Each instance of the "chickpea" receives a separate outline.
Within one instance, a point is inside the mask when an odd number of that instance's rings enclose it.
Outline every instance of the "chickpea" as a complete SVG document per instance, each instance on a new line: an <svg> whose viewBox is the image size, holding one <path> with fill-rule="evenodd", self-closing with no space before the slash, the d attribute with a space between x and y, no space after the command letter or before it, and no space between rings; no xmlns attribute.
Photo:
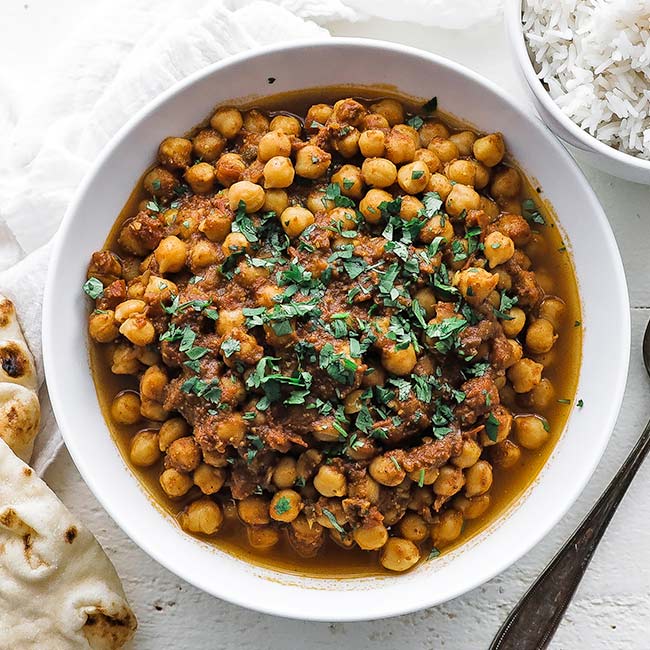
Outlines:
<svg viewBox="0 0 650 650"><path fill-rule="evenodd" d="M190 532L208 535L216 533L223 523L223 512L219 504L206 497L202 497L188 505L179 516L179 521L183 529Z"/></svg>
<svg viewBox="0 0 650 650"><path fill-rule="evenodd" d="M154 255L158 264L159 272L164 274L168 272L173 273L179 272L184 267L187 250L187 245L181 240L174 236L168 236L163 239L155 250Z"/></svg>
<svg viewBox="0 0 650 650"><path fill-rule="evenodd" d="M365 387L381 385L382 387L387 378L385 370L379 366L376 367L368 368L362 379L362 385Z"/></svg>
<svg viewBox="0 0 650 650"><path fill-rule="evenodd" d="M488 447L501 442L507 438L510 434L513 422L513 417L509 410L504 405L497 405L492 408L491 414L492 422L497 421L497 426L496 431L491 438L485 429L481 434L481 441L484 447Z"/></svg>
<svg viewBox="0 0 650 650"><path fill-rule="evenodd" d="M353 530L352 535L354 540L361 549L369 551L378 549L384 546L388 539L388 532L385 526L381 522L377 522L370 525L363 525Z"/></svg>
<svg viewBox="0 0 650 650"><path fill-rule="evenodd" d="M161 455L158 444L158 436L156 432L151 430L143 430L136 433L131 440L130 447L130 459L133 464L140 467L148 467L153 465L159 460Z"/></svg>
<svg viewBox="0 0 650 650"><path fill-rule="evenodd" d="M277 115L270 121L270 131L280 131L290 136L292 135L297 137L300 136L302 130L302 126L299 120L293 116L281 115Z"/></svg>
<svg viewBox="0 0 650 650"><path fill-rule="evenodd" d="M189 434L189 427L186 421L181 417L175 417L164 422L159 431L159 449L164 452L168 449L172 442Z"/></svg>
<svg viewBox="0 0 650 650"><path fill-rule="evenodd" d="M310 210L297 206L290 206L284 210L280 217L281 225L288 236L293 238L298 236L309 226L314 223L314 216Z"/></svg>
<svg viewBox="0 0 650 650"><path fill-rule="evenodd" d="M501 133L493 133L478 139L473 144L473 152L476 159L488 167L494 167L502 161L505 154L505 145Z"/></svg>
<svg viewBox="0 0 650 650"><path fill-rule="evenodd" d="M298 151L296 155L295 172L298 176L309 179L314 180L324 175L329 167L331 162L331 155L315 145L307 145Z"/></svg>
<svg viewBox="0 0 650 650"><path fill-rule="evenodd" d="M448 242L452 241L454 234L453 226L447 216L439 212L426 222L419 235L420 239L425 243L431 243L436 237L441 236Z"/></svg>
<svg viewBox="0 0 650 650"><path fill-rule="evenodd" d="M153 196L164 198L169 198L174 195L174 190L178 185L178 180L171 172L163 167L156 167L147 173L143 180L143 188Z"/></svg>
<svg viewBox="0 0 650 650"><path fill-rule="evenodd" d="M155 331L153 325L149 319L142 315L136 315L128 318L119 328L119 332L135 345L142 346L148 345L153 342L155 335Z"/></svg>
<svg viewBox="0 0 650 650"><path fill-rule="evenodd" d="M481 455L482 450L479 444L475 440L468 438L463 441L463 446L460 454L450 459L450 462L457 467L463 469L470 467L478 461Z"/></svg>
<svg viewBox="0 0 650 650"><path fill-rule="evenodd" d="M514 421L515 435L518 443L523 447L530 450L536 450L545 444L550 437L550 433L548 423L543 418L533 415L527 415L523 416L517 416Z"/></svg>
<svg viewBox="0 0 650 650"><path fill-rule="evenodd" d="M423 126L418 130L421 146L426 148L433 138L439 137L444 139L448 139L450 135L448 128L444 124L430 120L425 120Z"/></svg>
<svg viewBox="0 0 650 650"><path fill-rule="evenodd" d="M422 202L414 196L407 195L402 197L400 208L400 217L405 220L408 221L418 218L423 213L424 207Z"/></svg>
<svg viewBox="0 0 650 650"><path fill-rule="evenodd" d="M262 187L249 181L239 181L230 186L228 193L229 204L233 212L237 210L241 202L244 203L246 213L252 213L260 210L264 203L265 195L264 191Z"/></svg>
<svg viewBox="0 0 650 650"><path fill-rule="evenodd" d="M207 162L200 162L193 165L186 171L184 176L192 191L196 194L207 194L213 190L216 177L214 167Z"/></svg>
<svg viewBox="0 0 650 650"><path fill-rule="evenodd" d="M390 537L382 549L380 557L380 562L384 568L394 571L404 571L410 568L418 562L420 555L418 548L412 541L396 537Z"/></svg>
<svg viewBox="0 0 650 650"><path fill-rule="evenodd" d="M132 425L137 423L141 419L140 408L140 399L137 393L133 391L125 390L117 394L113 400L111 406L111 417L116 423L126 425Z"/></svg>
<svg viewBox="0 0 650 650"><path fill-rule="evenodd" d="M416 161L402 166L399 170L397 176L398 183L402 190L410 194L417 194L425 190L429 182L430 176L430 172L426 164L421 161Z"/></svg>
<svg viewBox="0 0 650 650"><path fill-rule="evenodd" d="M469 157L473 155L473 146L477 138L476 133L466 130L451 135L447 138L457 146L460 156Z"/></svg>
<svg viewBox="0 0 650 650"><path fill-rule="evenodd" d="M507 439L493 446L489 450L489 457L493 465L501 469L509 469L518 463L521 455L521 451L517 444L508 439Z"/></svg>
<svg viewBox="0 0 650 650"><path fill-rule="evenodd" d="M398 530L402 537L415 543L419 543L425 540L429 533L428 526L422 517L414 512L404 514L398 525Z"/></svg>
<svg viewBox="0 0 650 650"><path fill-rule="evenodd" d="M258 144L258 157L261 162L266 162L275 157L280 157L289 158L292 149L290 138L281 131L270 131L261 138Z"/></svg>
<svg viewBox="0 0 650 650"><path fill-rule="evenodd" d="M509 167L498 171L494 174L491 186L491 194L498 202L502 199L514 199L520 195L522 187L522 182L520 174L516 169ZM521 214L520 210L515 213Z"/></svg>
<svg viewBox="0 0 650 650"><path fill-rule="evenodd" d="M558 337L554 332L553 326L547 319L541 318L534 321L530 324L526 333L526 346L531 353L535 354L542 354L550 351Z"/></svg>
<svg viewBox="0 0 650 650"><path fill-rule="evenodd" d="M551 381L546 378L542 378L539 384L532 389L530 393L530 399L532 404L538 409L542 410L548 408L555 398L555 390Z"/></svg>
<svg viewBox="0 0 650 650"><path fill-rule="evenodd" d="M433 485L439 474L438 468L432 468L434 467L412 471L408 473L408 477L413 481L424 486ZM431 495L430 491L426 491L422 494Z"/></svg>
<svg viewBox="0 0 650 650"><path fill-rule="evenodd" d="M131 345L124 343L120 343L114 349L112 357L111 371L113 374L132 375L136 374L140 371L141 366L135 352L135 350Z"/></svg>
<svg viewBox="0 0 650 650"><path fill-rule="evenodd" d="M265 201L262 210L265 212L273 212L277 215L281 214L288 206L289 202L287 193L282 189L271 188L266 190L265 195Z"/></svg>
<svg viewBox="0 0 650 650"><path fill-rule="evenodd" d="M175 440L167 447L167 460L172 467L184 472L192 472L199 466L201 458L200 448L195 440L192 436L186 436Z"/></svg>
<svg viewBox="0 0 650 650"><path fill-rule="evenodd" d="M264 498L260 496L249 496L237 502L237 511L240 518L244 523L252 525L261 525L270 523L269 508L269 502Z"/></svg>
<svg viewBox="0 0 650 650"><path fill-rule="evenodd" d="M279 459L273 470L272 479L275 486L281 490L290 488L294 485L297 478L296 462L294 458L288 456L284 456Z"/></svg>
<svg viewBox="0 0 650 650"><path fill-rule="evenodd" d="M370 110L374 113L381 115L385 118L390 126L402 123L405 115L403 107L399 101L389 98L387 99L383 99L375 103L370 105Z"/></svg>
<svg viewBox="0 0 650 650"><path fill-rule="evenodd" d="M419 161L424 163L432 174L436 172L440 169L441 165L440 161L435 154L435 153L425 148L421 148L416 150L415 155L415 161Z"/></svg>
<svg viewBox="0 0 650 650"><path fill-rule="evenodd" d="M160 367L155 365L147 368L140 381L140 393L143 398L147 398L159 402L164 402L164 390L168 383L168 377L165 371Z"/></svg>
<svg viewBox="0 0 650 650"><path fill-rule="evenodd" d="M459 160L455 160L448 164L445 171L446 175L451 181L469 186L474 187L476 182L476 165L471 161L461 159Z"/></svg>
<svg viewBox="0 0 650 650"><path fill-rule="evenodd" d="M362 155L366 158L378 158L383 156L385 151L385 133L378 129L370 129L361 133L359 140L359 147Z"/></svg>
<svg viewBox="0 0 650 650"><path fill-rule="evenodd" d="M409 344L406 348L400 349L394 346L390 348L382 350L381 355L382 364L387 371L395 375L402 376L409 374L413 369L417 362L417 357L413 345Z"/></svg>
<svg viewBox="0 0 650 650"><path fill-rule="evenodd" d="M211 129L203 129L196 134L192 140L193 144L193 152L196 157L205 162L210 163L214 163L219 157L225 148L226 140L218 130Z"/></svg>
<svg viewBox="0 0 650 650"><path fill-rule="evenodd" d="M459 217L463 211L467 212L479 208L480 197L474 189L468 186L461 184L455 184L452 188L445 202L445 208L448 214L453 217Z"/></svg>
<svg viewBox="0 0 650 650"><path fill-rule="evenodd" d="M431 539L435 547L443 547L448 545L457 539L461 535L464 518L462 513L457 510L449 509L443 511L439 516L437 522L431 527Z"/></svg>
<svg viewBox="0 0 650 650"><path fill-rule="evenodd" d="M362 409L363 403L362 396L365 391L360 389L353 391L347 395L344 401L344 414L351 414L358 413Z"/></svg>
<svg viewBox="0 0 650 650"><path fill-rule="evenodd" d="M388 122L384 116L377 113L368 113L363 117L361 121L361 125L363 130L386 130L390 128L390 126Z"/></svg>
<svg viewBox="0 0 650 650"><path fill-rule="evenodd" d="M116 321L115 314L111 309L99 312L93 312L89 318L89 335L96 341L102 343L107 343L115 340L119 333Z"/></svg>
<svg viewBox="0 0 650 650"><path fill-rule="evenodd" d="M332 224L337 226L344 230L354 230L357 224L355 211L353 209L345 207L337 207L330 211L328 215Z"/></svg>
<svg viewBox="0 0 650 650"><path fill-rule="evenodd" d="M220 491L224 484L226 479L226 469L214 467L204 463L202 463L194 470L193 477L194 484L198 486L202 493L208 495L214 494Z"/></svg>
<svg viewBox="0 0 650 650"><path fill-rule="evenodd" d="M465 471L465 494L468 498L483 494L489 490L492 484L493 478L492 467L486 460L480 460Z"/></svg>
<svg viewBox="0 0 650 650"><path fill-rule="evenodd" d="M472 161L472 163L475 169L475 178L474 185L475 189L483 189L487 187L490 181L491 175L490 169L481 163L480 162ZM486 199L487 202L494 203L490 200ZM483 199L484 197L480 197Z"/></svg>
<svg viewBox="0 0 650 650"><path fill-rule="evenodd" d="M547 252L547 246L546 241L542 235L537 232L533 232L530 237L528 244L526 245L525 252L530 258L542 261Z"/></svg>
<svg viewBox="0 0 650 650"><path fill-rule="evenodd" d="M273 547L279 542L280 538L279 532L274 528L270 526L248 526L247 529L248 541L251 546L259 550L267 550Z"/></svg>
<svg viewBox="0 0 650 650"><path fill-rule="evenodd" d="M540 306L539 314L541 318L545 319L551 323L556 330L560 327L566 307L565 303L560 298L549 296L544 299Z"/></svg>
<svg viewBox="0 0 650 650"><path fill-rule="evenodd" d="M237 308L231 310L223 309L219 310L218 314L219 316L216 322L216 331L218 334L225 335L230 333L235 328L241 327L245 322L245 317L241 308Z"/></svg>
<svg viewBox="0 0 650 650"><path fill-rule="evenodd" d="M483 211L489 218L490 222L492 222L498 218L500 211L498 205L493 201L485 196L481 196L480 199L479 209ZM483 187L477 184L477 188L481 189Z"/></svg>
<svg viewBox="0 0 650 650"><path fill-rule="evenodd" d="M269 119L260 111L256 109L253 109L246 112L243 117L243 129L251 133L264 134L269 130Z"/></svg>
<svg viewBox="0 0 650 650"><path fill-rule="evenodd" d="M286 157L277 156L272 158L265 164L263 173L264 177L264 188L287 188L292 184L295 172L290 159Z"/></svg>
<svg viewBox="0 0 650 650"><path fill-rule="evenodd" d="M230 232L225 238L222 245L222 249L225 255L228 256L248 250L250 245L244 234L237 232Z"/></svg>
<svg viewBox="0 0 650 650"><path fill-rule="evenodd" d="M159 481L165 493L172 498L178 498L184 495L189 491L193 484L191 477L189 475L182 473L175 469L171 468L163 471L159 478Z"/></svg>
<svg viewBox="0 0 650 650"><path fill-rule="evenodd" d="M494 231L486 236L484 243L485 248L484 253L489 263L490 268L503 264L512 258L515 251L515 245L511 238L498 231Z"/></svg>
<svg viewBox="0 0 650 650"><path fill-rule="evenodd" d="M452 465L445 465L440 468L440 474L433 485L433 490L436 495L441 496L452 496L460 491L465 483L465 478L461 469Z"/></svg>
<svg viewBox="0 0 650 650"><path fill-rule="evenodd" d="M359 151L360 132L354 128L350 128L346 134L335 141L335 148L342 157L347 158L351 158L357 155Z"/></svg>
<svg viewBox="0 0 650 650"><path fill-rule="evenodd" d="M464 519L469 520L473 520L479 518L486 512L490 505L491 500L489 494L484 494L469 498L461 495L454 497L452 504L453 508L463 514Z"/></svg>
<svg viewBox="0 0 650 650"><path fill-rule="evenodd" d="M397 178L397 168L392 162L384 158L366 158L363 163L361 170L363 181L368 185L379 188L384 188L393 184Z"/></svg>
<svg viewBox="0 0 650 650"><path fill-rule="evenodd" d="M458 273L456 282L460 292L469 304L473 305L477 305L485 301L495 288L498 282L498 277L479 267L471 267Z"/></svg>
<svg viewBox="0 0 650 650"><path fill-rule="evenodd" d="M362 174L360 168L355 165L347 164L342 166L339 170L332 175L331 182L338 184L343 195L358 200L363 196L364 188Z"/></svg>
<svg viewBox="0 0 650 650"><path fill-rule="evenodd" d="M427 191L436 192L439 196L441 200L445 201L451 192L453 186L447 177L440 173L432 173L427 187Z"/></svg>
<svg viewBox="0 0 650 650"><path fill-rule="evenodd" d="M523 358L508 369L507 375L516 393L526 393L533 389L541 380L541 374L543 370L543 365L527 358Z"/></svg>
<svg viewBox="0 0 650 650"><path fill-rule="evenodd" d="M299 515L303 505L302 499L299 493L291 489L286 489L276 492L272 499L269 510L271 518L277 521L286 522L291 522Z"/></svg>
<svg viewBox="0 0 650 650"><path fill-rule="evenodd" d="M417 145L410 133L406 133L394 128L385 136L385 158L396 164L412 162L414 159Z"/></svg>
<svg viewBox="0 0 650 650"><path fill-rule="evenodd" d="M277 304L275 297L283 293L282 289L276 285L271 284L267 284L258 288L256 292L257 300L261 306L272 307Z"/></svg>
<svg viewBox="0 0 650 650"><path fill-rule="evenodd" d="M210 119L210 126L226 138L230 140L236 137L242 128L243 124L243 119L239 110L232 107L220 107Z"/></svg>
<svg viewBox="0 0 650 650"><path fill-rule="evenodd" d="M322 103L313 105L308 109L305 119L305 124L307 128L318 128L313 126L313 123L317 123L317 125L325 125L333 111L333 107L327 104Z"/></svg>
<svg viewBox="0 0 650 650"><path fill-rule="evenodd" d="M405 471L397 463L392 460L394 458L390 453L385 456L376 456L372 461L368 469L371 476L376 482L382 485L393 487L399 484L405 479L406 475Z"/></svg>
<svg viewBox="0 0 650 650"><path fill-rule="evenodd" d="M184 138L172 137L168 137L161 142L158 151L158 158L161 164L170 169L185 169L190 166L191 162L192 146L192 142Z"/></svg>
<svg viewBox="0 0 650 650"><path fill-rule="evenodd" d="M150 304L171 302L172 295L178 295L178 289L175 283L174 283L168 279L156 276L152 274L150 276L144 292L143 299Z"/></svg>
<svg viewBox="0 0 650 650"><path fill-rule="evenodd" d="M458 148L455 143L448 139L438 137L434 137L428 145L428 149L434 153L437 156L441 163L446 163L456 159L459 157L459 153Z"/></svg>
<svg viewBox="0 0 650 650"><path fill-rule="evenodd" d="M236 446L240 445L244 440L247 426L245 421L240 413L231 413L215 426L215 434L222 442Z"/></svg>
<svg viewBox="0 0 650 650"><path fill-rule="evenodd" d="M313 480L314 486L319 493L326 497L341 497L347 495L347 481L343 473L331 465L322 465Z"/></svg>
<svg viewBox="0 0 650 650"><path fill-rule="evenodd" d="M361 201L359 205L359 209L367 222L373 224L381 222L382 216L381 211L379 206L385 202L391 202L393 199L392 195L384 190L378 189L370 189Z"/></svg>
<svg viewBox="0 0 650 650"><path fill-rule="evenodd" d="M515 338L522 330L526 321L526 314L520 307L512 307L506 314L511 318L500 321L505 335L510 338Z"/></svg>
<svg viewBox="0 0 650 650"><path fill-rule="evenodd" d="M246 169L246 165L240 155L235 153L226 153L219 158L215 164L215 173L217 181L225 187L229 187L240 180L242 175Z"/></svg>

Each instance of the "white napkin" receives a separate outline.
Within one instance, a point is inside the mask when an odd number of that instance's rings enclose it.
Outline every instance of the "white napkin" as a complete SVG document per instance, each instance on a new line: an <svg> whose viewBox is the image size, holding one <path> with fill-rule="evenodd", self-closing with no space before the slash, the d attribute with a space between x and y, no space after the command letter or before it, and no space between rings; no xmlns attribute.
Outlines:
<svg viewBox="0 0 650 650"><path fill-rule="evenodd" d="M39 376L43 382L41 355L41 307L50 243L73 193L94 157L134 112L178 80L207 65L228 56L266 44L300 38L328 36L328 32L318 24L338 20L357 20L369 15L454 28L465 27L498 16L502 0L409 0L399 3L386 0L194 0L190 5L184 0L166 0L153 7L148 0L95 0L91 20L75 25L57 55L44 58L51 86L25 83L0 70L0 131L3 135L0 166L0 290L15 302L19 319L36 360ZM49 406L46 388L42 386L43 427L39 434L32 463L37 472L42 473L54 457L62 442Z"/></svg>

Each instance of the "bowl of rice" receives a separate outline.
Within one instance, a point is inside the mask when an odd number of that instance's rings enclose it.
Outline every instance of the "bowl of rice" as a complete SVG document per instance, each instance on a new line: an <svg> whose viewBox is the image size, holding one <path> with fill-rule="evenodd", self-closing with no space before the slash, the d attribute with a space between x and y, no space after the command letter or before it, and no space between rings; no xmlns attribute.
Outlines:
<svg viewBox="0 0 650 650"><path fill-rule="evenodd" d="M631 181L650 185L650 0L512 0L506 3L506 26L517 67L531 93L535 107L546 124L557 136L577 150L578 157L613 175Z"/></svg>

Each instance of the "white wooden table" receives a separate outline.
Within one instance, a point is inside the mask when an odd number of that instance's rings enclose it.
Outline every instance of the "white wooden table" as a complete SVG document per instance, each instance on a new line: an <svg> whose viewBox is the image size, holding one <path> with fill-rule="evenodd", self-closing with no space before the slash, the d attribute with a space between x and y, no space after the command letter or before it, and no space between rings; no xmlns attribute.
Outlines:
<svg viewBox="0 0 650 650"><path fill-rule="evenodd" d="M87 489L65 450L46 473L46 480L69 507L83 519L99 539L116 566L141 624L133 650L210 649L235 649L340 648L389 650L400 646L418 649L470 650L486 648L503 618L594 502L627 453L650 415L650 383L642 366L640 342L650 309L650 188L623 182L584 166L584 170L609 216L625 262L632 307L632 358L627 390L619 422L602 462L581 498L549 536L516 565L484 586L447 604L411 615L377 622L341 624L307 623L254 613L212 598L169 573L141 551L118 529ZM641 470L604 539L552 645L553 650L581 648L597 650L650 648L650 490L650 463ZM457 34L400 23L374 20L357 24L335 24L331 31L336 35L382 38L437 52L472 67L524 100L524 94L509 63L501 26L472 30L472 48ZM3 0L13 4L11 30L1 30L22 56L14 58L13 74L38 75L38 56L65 34L66 17L76 5L69 0L50 4L41 0ZM621 335L616 315L612 314L611 336ZM42 38L41 46L30 52L35 33Z"/></svg>

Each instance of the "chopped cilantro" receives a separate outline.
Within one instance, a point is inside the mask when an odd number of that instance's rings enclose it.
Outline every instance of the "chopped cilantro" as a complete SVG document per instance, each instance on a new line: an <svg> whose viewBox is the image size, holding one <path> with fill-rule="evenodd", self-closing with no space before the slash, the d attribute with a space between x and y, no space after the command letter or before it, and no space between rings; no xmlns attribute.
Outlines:
<svg viewBox="0 0 650 650"><path fill-rule="evenodd" d="M288 512L291 508L289 500L286 496L281 496L276 502L274 506L274 510L277 515L282 515Z"/></svg>
<svg viewBox="0 0 650 650"><path fill-rule="evenodd" d="M222 342L221 346L221 350L226 358L231 357L235 353L241 351L241 344L239 340L231 338L227 338Z"/></svg>
<svg viewBox="0 0 650 650"><path fill-rule="evenodd" d="M98 279L94 277L90 277L83 285L83 289L86 294L93 299L99 298L103 296L103 283Z"/></svg>

